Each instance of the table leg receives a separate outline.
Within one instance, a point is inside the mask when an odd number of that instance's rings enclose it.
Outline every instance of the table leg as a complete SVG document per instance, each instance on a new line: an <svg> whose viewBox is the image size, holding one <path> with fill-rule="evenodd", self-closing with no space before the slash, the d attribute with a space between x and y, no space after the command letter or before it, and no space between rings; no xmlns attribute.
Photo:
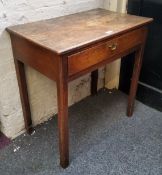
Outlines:
<svg viewBox="0 0 162 175"><path fill-rule="evenodd" d="M96 71L91 72L91 95L96 95L97 93L98 77L98 70L94 70Z"/></svg>
<svg viewBox="0 0 162 175"><path fill-rule="evenodd" d="M60 159L60 165L64 168L66 168L69 164L69 136L68 119L68 83L65 79L65 77L61 75L63 73L60 73L60 77L57 83L57 87L58 105L58 119L59 137L59 141Z"/></svg>
<svg viewBox="0 0 162 175"><path fill-rule="evenodd" d="M16 71L18 82L20 94L21 101L23 113L24 116L25 126L26 129L28 134L31 134L33 130L32 125L32 123L31 114L29 101L27 88L25 72L24 68L24 64L18 60L16 59L14 59Z"/></svg>
<svg viewBox="0 0 162 175"><path fill-rule="evenodd" d="M136 51L135 56L135 62L133 72L131 83L130 91L128 101L127 115L130 117L133 115L134 104L137 90L139 77L142 64L143 54L144 50L144 46L140 46L142 47L140 49Z"/></svg>

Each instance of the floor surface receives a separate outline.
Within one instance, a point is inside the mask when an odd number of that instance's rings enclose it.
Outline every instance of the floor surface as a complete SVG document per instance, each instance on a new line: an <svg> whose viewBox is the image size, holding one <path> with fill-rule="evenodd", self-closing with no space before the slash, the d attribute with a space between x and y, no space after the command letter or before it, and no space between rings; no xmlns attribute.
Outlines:
<svg viewBox="0 0 162 175"><path fill-rule="evenodd" d="M162 113L157 111L138 102L136 102L135 111L132 118L128 118L126 115L127 95L117 91L110 94L108 91L101 90L97 96L89 97L74 105L69 109L70 123L70 166L65 170L60 168L59 164L57 122L57 116L42 125L37 126L35 134L31 136L23 135L14 140L11 144L4 149L0 150L0 175L110 175L162 175Z"/></svg>

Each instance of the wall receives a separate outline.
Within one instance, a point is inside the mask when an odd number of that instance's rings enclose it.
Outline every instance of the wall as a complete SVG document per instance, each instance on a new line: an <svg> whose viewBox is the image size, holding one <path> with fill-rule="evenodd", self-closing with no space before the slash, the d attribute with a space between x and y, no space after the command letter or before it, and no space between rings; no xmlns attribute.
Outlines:
<svg viewBox="0 0 162 175"><path fill-rule="evenodd" d="M24 123L18 88L15 71L12 52L9 35L5 31L5 27L18 24L45 19L68 14L86 10L95 8L99 7L103 7L104 0L76 0L78 1L70 0L5 0L0 0L0 125L0 130L4 133L9 137L14 138L24 132ZM34 124L35 125L49 119L53 114L57 113L56 86L54 82L53 82L34 70L28 67L26 67L27 80L29 92L29 96L31 105L32 117ZM87 75L69 84L69 103L70 105L76 102L89 95L90 77ZM99 87L103 87L104 77L104 72L101 68L99 82Z"/></svg>

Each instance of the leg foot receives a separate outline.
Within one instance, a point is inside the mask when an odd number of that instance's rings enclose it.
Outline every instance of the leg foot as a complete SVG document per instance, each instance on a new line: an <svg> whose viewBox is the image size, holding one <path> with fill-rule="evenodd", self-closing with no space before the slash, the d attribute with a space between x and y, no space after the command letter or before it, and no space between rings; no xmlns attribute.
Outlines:
<svg viewBox="0 0 162 175"><path fill-rule="evenodd" d="M133 109L130 107L128 107L127 111L127 115L128 117L132 117L133 113Z"/></svg>
<svg viewBox="0 0 162 175"><path fill-rule="evenodd" d="M65 169L66 168L69 166L69 160L64 160L60 162L60 166Z"/></svg>
<svg viewBox="0 0 162 175"><path fill-rule="evenodd" d="M34 134L35 130L32 126L31 127L27 129L27 133L30 135Z"/></svg>

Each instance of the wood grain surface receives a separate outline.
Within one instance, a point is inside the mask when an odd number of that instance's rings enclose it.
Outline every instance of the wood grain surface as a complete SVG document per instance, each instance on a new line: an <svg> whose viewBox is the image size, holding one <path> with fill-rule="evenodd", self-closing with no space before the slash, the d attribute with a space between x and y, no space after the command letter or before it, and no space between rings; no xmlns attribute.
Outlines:
<svg viewBox="0 0 162 175"><path fill-rule="evenodd" d="M38 44L54 51L59 54L71 51L72 50L86 45L104 38L108 38L123 32L127 31L145 24L149 23L152 19L143 17L139 17L130 15L117 13L102 9L96 9L88 11L74 14L47 20L20 25L7 28L10 33L14 33L34 42Z"/></svg>

